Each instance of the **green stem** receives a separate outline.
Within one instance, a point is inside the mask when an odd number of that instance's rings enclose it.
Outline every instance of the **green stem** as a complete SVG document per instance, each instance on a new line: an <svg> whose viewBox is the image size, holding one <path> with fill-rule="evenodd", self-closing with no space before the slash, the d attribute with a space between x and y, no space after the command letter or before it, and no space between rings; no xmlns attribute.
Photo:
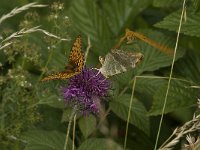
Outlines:
<svg viewBox="0 0 200 150"><path fill-rule="evenodd" d="M76 111L76 107L75 107L72 112L70 118L67 129L66 137L64 146L63 150L66 150L69 137L70 127L71 129L71 123Z"/></svg>
<svg viewBox="0 0 200 150"><path fill-rule="evenodd" d="M132 89L132 93L130 101L128 114L126 128L125 138L124 145L124 150L126 150L126 146L127 140L128 130L130 118L132 105L133 101L134 93L136 82L136 77L134 77L134 80Z"/></svg>
<svg viewBox="0 0 200 150"><path fill-rule="evenodd" d="M159 124L158 131L156 139L156 144L155 142L154 150L158 149L157 148L159 138L161 130L162 123L164 115L166 105L167 101L168 94L169 92L170 85L172 77L173 70L174 66L175 59L178 45L179 37L182 23L183 15L184 15L185 3L186 0L183 1L182 11L179 24L177 36L176 41L174 52L172 63L171 67L170 74L167 87L166 93L165 95L163 107L161 117Z"/></svg>
<svg viewBox="0 0 200 150"><path fill-rule="evenodd" d="M75 134L76 120L76 115L75 113L74 118L73 129L73 133L72 146L72 150L74 150L74 146Z"/></svg>
<svg viewBox="0 0 200 150"><path fill-rule="evenodd" d="M51 50L50 55L49 53L48 58L44 68L46 68L51 60L53 52L53 50ZM44 71L42 71L42 73L40 75L36 84L40 81L44 74Z"/></svg>

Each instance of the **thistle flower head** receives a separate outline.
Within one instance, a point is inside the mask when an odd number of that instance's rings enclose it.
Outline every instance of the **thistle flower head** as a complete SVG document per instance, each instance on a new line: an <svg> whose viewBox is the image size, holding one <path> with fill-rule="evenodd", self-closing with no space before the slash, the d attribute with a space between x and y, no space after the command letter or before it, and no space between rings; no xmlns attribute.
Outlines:
<svg viewBox="0 0 200 150"><path fill-rule="evenodd" d="M66 102L69 103L74 106L78 107L83 114L87 114L92 113L96 114L99 113L101 102L101 98L106 96L108 92L110 85L109 81L97 70L95 70L91 68L88 69L84 68L81 73L70 78L68 86L63 88L63 95Z"/></svg>

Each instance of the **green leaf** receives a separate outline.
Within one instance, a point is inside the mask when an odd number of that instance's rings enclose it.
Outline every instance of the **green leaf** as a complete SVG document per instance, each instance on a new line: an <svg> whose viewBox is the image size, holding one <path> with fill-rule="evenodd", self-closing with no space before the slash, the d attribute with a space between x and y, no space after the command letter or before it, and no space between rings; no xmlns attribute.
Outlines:
<svg viewBox="0 0 200 150"><path fill-rule="evenodd" d="M35 94L38 100L38 103L36 104L44 105L48 105L55 108L59 108L63 109L65 105L64 104L63 98L62 97L60 93L61 92L60 87L61 86L57 83L58 84L54 84L57 82L53 81L49 81L51 82L47 82L43 83L45 82L40 83L37 85Z"/></svg>
<svg viewBox="0 0 200 150"><path fill-rule="evenodd" d="M50 94L46 93L46 95L42 95L40 98L40 101L37 103L41 105L42 104L48 105L55 108L64 108L64 102L58 95L54 94Z"/></svg>
<svg viewBox="0 0 200 150"><path fill-rule="evenodd" d="M180 5L182 1L178 0L154 0L153 2L153 6L158 7L173 7L178 5L179 4Z"/></svg>
<svg viewBox="0 0 200 150"><path fill-rule="evenodd" d="M177 73L182 76L184 76L188 79L191 80L198 85L200 82L200 77L199 79L200 71L200 53L198 52L196 52L192 50L191 50L183 57L185 58L181 59L176 63L175 68L176 73Z"/></svg>
<svg viewBox="0 0 200 150"><path fill-rule="evenodd" d="M132 81L133 75L133 71L131 70L127 70L129 71L113 76L112 79L113 81L111 82L114 82L116 84L121 84L117 87L119 88L123 88L127 86L129 84L130 84L131 79Z"/></svg>
<svg viewBox="0 0 200 150"><path fill-rule="evenodd" d="M66 66L67 58L69 55L67 55L58 50L60 48L58 48L53 50L53 55L52 53L53 58L51 58L51 62L50 60L48 67L49 68L51 69L51 73L55 72L56 71L63 71L64 69L65 64ZM70 49L64 49L69 52Z"/></svg>
<svg viewBox="0 0 200 150"><path fill-rule="evenodd" d="M108 49L110 45L109 32L107 23L102 15L102 13L94 0L73 0L72 4L69 10L69 15L72 20L73 24L73 25L77 31L81 32L90 37L91 41L93 41L95 42L91 44L100 50L102 51L97 51L95 52L99 53Z"/></svg>
<svg viewBox="0 0 200 150"><path fill-rule="evenodd" d="M165 109L165 113L171 112L181 108L185 108L193 106L196 104L197 98L199 91L195 89L191 88L191 87L190 83L178 80L176 80L172 79L171 82L167 99L167 101ZM164 85L155 92L153 104L151 110L149 111L149 115L158 115L162 113L163 106L164 102L164 99L166 94L167 84Z"/></svg>
<svg viewBox="0 0 200 150"><path fill-rule="evenodd" d="M167 83L167 81L161 77L152 75L144 74L146 75L138 76L137 75L136 82L135 91L142 93L142 96L146 96L145 95L150 98L149 96L153 97L153 96L159 87L160 87ZM127 73L121 74L116 76L117 82L113 82L118 84L120 83L121 90L125 88L126 87L130 89L132 88L132 83L134 83L130 81L133 81L134 77L133 77L134 75L129 72L125 72ZM115 96L117 94L116 92ZM118 92L119 94L119 91Z"/></svg>
<svg viewBox="0 0 200 150"><path fill-rule="evenodd" d="M200 12L194 13L192 9L188 9L186 10L187 14L186 20L185 21L183 17L183 20L181 29L181 33L183 33L187 35L200 37L200 23L199 25L200 19ZM174 12L166 17L165 17L163 21L157 23L153 26L157 27L170 30L171 31L175 31L175 33L178 29L179 24L181 15L181 10L177 10L179 11Z"/></svg>
<svg viewBox="0 0 200 150"><path fill-rule="evenodd" d="M153 96L155 93L159 88L160 87L167 83L167 81L163 79L158 77L157 79L156 76L150 75L151 76L145 75L145 78L137 77L136 79L136 83L135 90L141 93L149 94L149 95ZM156 78L153 78L154 77Z"/></svg>
<svg viewBox="0 0 200 150"><path fill-rule="evenodd" d="M29 143L26 146L25 150L62 150L64 146L65 140L65 135L56 131L52 131L36 130L32 130L34 131L29 131L25 133L24 138L25 136L25 140ZM69 143L67 149L70 150L71 150L71 147L69 147Z"/></svg>
<svg viewBox="0 0 200 150"><path fill-rule="evenodd" d="M6 55L3 53L4 52L0 50L0 64L3 65L6 63L7 59Z"/></svg>
<svg viewBox="0 0 200 150"><path fill-rule="evenodd" d="M194 11L196 12L200 10L200 0L192 0Z"/></svg>
<svg viewBox="0 0 200 150"><path fill-rule="evenodd" d="M147 112L145 108L142 103L137 100L134 97L133 101L133 105L132 103L131 110L130 123L134 125L141 130L148 134L149 132L149 118L147 116ZM112 110L115 114L121 118L126 121L128 116L129 106L131 97L132 96L127 94L119 97L117 97L110 102L110 106Z"/></svg>
<svg viewBox="0 0 200 150"><path fill-rule="evenodd" d="M137 73L137 75L140 74L145 71L154 71L158 69L163 67L170 66L172 62L173 56L160 51L160 50L155 48L148 44L140 40L138 40L133 43L128 45L122 46L122 49L132 50L136 52L140 52L144 55L144 59L139 63L135 69L135 70ZM175 44L174 43L172 39L172 38L165 36L162 33L150 30L143 30L145 31L141 31L137 32L140 33L153 40L170 48L173 48ZM181 48L180 47L177 51L176 60L183 56L184 52L185 54L185 49Z"/></svg>
<svg viewBox="0 0 200 150"><path fill-rule="evenodd" d="M61 122L63 123L64 122L69 122L70 118L72 114L72 110L74 109L71 108L68 108L64 109L62 116Z"/></svg>
<svg viewBox="0 0 200 150"><path fill-rule="evenodd" d="M113 47L114 40L113 39L113 35L115 35L119 34L121 30L125 27L129 19L134 17L147 7L151 2L152 1L144 1L146 0L136 1L128 0L115 2L114 0L110 1L101 1L97 2L92 0L74 0L69 10L69 15L72 20L74 28L79 32L81 32L90 37L92 44L98 51L94 51L98 54L103 54L102 52L108 51L112 47Z"/></svg>
<svg viewBox="0 0 200 150"><path fill-rule="evenodd" d="M116 143L110 139L100 138L92 138L90 139L89 139L82 143L80 147L79 146L78 150L121 150L122 148Z"/></svg>
<svg viewBox="0 0 200 150"><path fill-rule="evenodd" d="M92 115L89 116L81 117L79 120L78 124L81 131L85 139L86 138L92 133L92 132L96 130L96 118Z"/></svg>
<svg viewBox="0 0 200 150"><path fill-rule="evenodd" d="M123 0L115 2L117 1L115 0L103 0L102 4L103 6L104 14L106 18L110 29L114 35L119 35L119 32L122 31L123 28L126 28L126 25L130 19L130 18L132 19L136 16L148 6L151 2L151 0L145 1L147 0L139 0L141 1L133 0ZM114 12L116 13L113 13Z"/></svg>

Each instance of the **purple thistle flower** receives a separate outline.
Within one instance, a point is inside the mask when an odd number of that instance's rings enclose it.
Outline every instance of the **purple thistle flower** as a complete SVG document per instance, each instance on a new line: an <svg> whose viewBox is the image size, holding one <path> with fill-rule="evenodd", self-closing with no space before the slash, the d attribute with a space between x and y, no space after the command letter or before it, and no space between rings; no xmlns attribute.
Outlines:
<svg viewBox="0 0 200 150"><path fill-rule="evenodd" d="M64 99L67 103L72 105L74 107L76 106L80 110L82 114L86 115L90 113L98 114L100 110L101 104L100 98L105 97L107 94L110 87L110 84L108 80L97 70L90 68L88 69L84 68L81 73L70 78L68 86L63 88L63 95Z"/></svg>

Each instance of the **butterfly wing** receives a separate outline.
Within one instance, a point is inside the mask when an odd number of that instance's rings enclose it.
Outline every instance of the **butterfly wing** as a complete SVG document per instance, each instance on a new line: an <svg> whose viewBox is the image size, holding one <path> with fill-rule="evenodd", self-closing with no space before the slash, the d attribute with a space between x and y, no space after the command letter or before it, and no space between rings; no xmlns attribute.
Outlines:
<svg viewBox="0 0 200 150"><path fill-rule="evenodd" d="M59 72L52 74L42 79L42 81L54 80L59 79L63 79L61 80L66 79L67 79L79 73L80 72L73 73L75 72L68 73L70 72Z"/></svg>
<svg viewBox="0 0 200 150"><path fill-rule="evenodd" d="M120 64L126 67L127 68L135 68L137 63L139 63L143 58L143 54L139 52L129 52L121 50L115 49L113 49L112 48L111 53L116 60L120 61Z"/></svg>
<svg viewBox="0 0 200 150"><path fill-rule="evenodd" d="M115 75L120 73L125 72L129 69L131 68L135 68L136 64L142 60L143 56L141 53L137 52L133 53L134 52L128 52L120 50L114 49L115 50L111 50L111 52L106 55L104 60L102 62L102 58L101 57L102 67L101 66L100 71L103 75L107 77Z"/></svg>
<svg viewBox="0 0 200 150"><path fill-rule="evenodd" d="M72 47L69 58L69 62L66 66L65 69L66 67L66 71L72 72L70 71L77 72L81 72L84 65L84 56L81 50L82 48L82 41L80 36L78 36L75 41Z"/></svg>
<svg viewBox="0 0 200 150"><path fill-rule="evenodd" d="M126 68L122 65L121 65L119 61L117 61L111 53L108 53L105 57L101 68L99 70L103 75L107 77L112 76L116 74L118 74L122 72L125 72L126 70Z"/></svg>
<svg viewBox="0 0 200 150"><path fill-rule="evenodd" d="M69 61L65 68L65 71L55 73L46 77L41 80L44 81L59 79L67 79L81 72L84 65L84 56L82 52L81 53L82 45L82 41L80 36L79 36L75 39L75 43L74 41L70 54L69 59Z"/></svg>

